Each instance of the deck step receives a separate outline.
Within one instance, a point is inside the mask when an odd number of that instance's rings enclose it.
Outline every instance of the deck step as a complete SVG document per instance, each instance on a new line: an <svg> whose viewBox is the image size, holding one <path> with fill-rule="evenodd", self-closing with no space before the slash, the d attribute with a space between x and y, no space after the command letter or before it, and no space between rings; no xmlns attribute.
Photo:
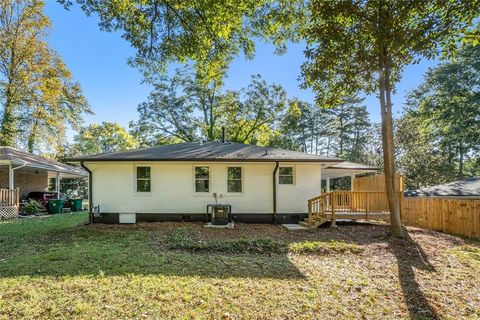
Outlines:
<svg viewBox="0 0 480 320"><path fill-rule="evenodd" d="M330 221L331 220L325 217L320 218L314 219L309 225L309 221L308 218L305 218L304 221L299 221L299 224L304 227L312 229L317 228L325 223Z"/></svg>
<svg viewBox="0 0 480 320"><path fill-rule="evenodd" d="M308 225L308 221L299 221L299 225L306 228L310 228L309 223Z"/></svg>

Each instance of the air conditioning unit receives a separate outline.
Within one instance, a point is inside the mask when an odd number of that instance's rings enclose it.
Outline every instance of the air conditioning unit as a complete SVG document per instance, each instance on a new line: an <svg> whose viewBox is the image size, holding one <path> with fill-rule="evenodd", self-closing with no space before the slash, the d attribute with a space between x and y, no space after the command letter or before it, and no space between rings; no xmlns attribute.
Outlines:
<svg viewBox="0 0 480 320"><path fill-rule="evenodd" d="M230 205L213 205L212 208L212 212L211 221L212 225L226 225L229 223L230 219Z"/></svg>

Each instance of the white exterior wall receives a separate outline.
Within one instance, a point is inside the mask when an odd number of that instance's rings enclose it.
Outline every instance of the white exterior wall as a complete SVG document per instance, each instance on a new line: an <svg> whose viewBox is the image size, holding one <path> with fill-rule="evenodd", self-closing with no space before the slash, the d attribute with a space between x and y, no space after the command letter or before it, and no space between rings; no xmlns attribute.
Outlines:
<svg viewBox="0 0 480 320"><path fill-rule="evenodd" d="M218 194L218 203L232 205L232 213L273 213L273 204L272 175L275 167L275 163L217 163L155 162L107 162L97 163L90 162L85 164L92 172L93 206L100 205L101 212L138 213L205 213L207 204L215 203L213 192ZM320 163L307 163L305 164L287 164L295 167L295 185L277 185L277 213L307 213L307 200L319 194L320 190ZM209 194L195 193L194 188L194 166L210 166L210 190ZM243 190L242 194L232 193L227 193L227 166L241 166L243 174ZM136 193L136 166L151 166L151 193Z"/></svg>
<svg viewBox="0 0 480 320"><path fill-rule="evenodd" d="M307 200L319 195L321 188L321 165L318 163L309 163L291 164L281 163L280 166L290 166L294 167L294 185L288 185L278 184L277 191L277 213L308 213L307 204Z"/></svg>

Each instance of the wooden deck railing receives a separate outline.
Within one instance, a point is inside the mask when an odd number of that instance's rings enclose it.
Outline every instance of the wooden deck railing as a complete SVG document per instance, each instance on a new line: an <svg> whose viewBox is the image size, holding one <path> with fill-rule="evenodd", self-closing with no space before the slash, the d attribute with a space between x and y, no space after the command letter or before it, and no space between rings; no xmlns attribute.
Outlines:
<svg viewBox="0 0 480 320"><path fill-rule="evenodd" d="M328 214L329 216L331 215L332 224L335 224L336 215L340 213L364 213L366 219L369 219L369 215L372 213L384 213L389 212L387 197L385 192L367 191L332 191L334 192L325 193L312 199L308 200L308 217L309 221L324 217Z"/></svg>
<svg viewBox="0 0 480 320"><path fill-rule="evenodd" d="M331 192L329 192L308 200L308 217L309 221L312 221L313 219L320 218L325 212L329 210L331 201Z"/></svg>
<svg viewBox="0 0 480 320"><path fill-rule="evenodd" d="M18 188L16 189L0 189L0 207L5 207L18 206L19 202L19 192Z"/></svg>
<svg viewBox="0 0 480 320"><path fill-rule="evenodd" d="M403 197L403 192L398 192L401 208L401 217L404 225L430 229L452 234L476 238L480 238L480 199L443 198L427 197ZM331 221L334 226L337 218L344 219L388 220L389 212L387 197L385 192L369 191L332 191L308 200L308 223L312 226L314 221Z"/></svg>

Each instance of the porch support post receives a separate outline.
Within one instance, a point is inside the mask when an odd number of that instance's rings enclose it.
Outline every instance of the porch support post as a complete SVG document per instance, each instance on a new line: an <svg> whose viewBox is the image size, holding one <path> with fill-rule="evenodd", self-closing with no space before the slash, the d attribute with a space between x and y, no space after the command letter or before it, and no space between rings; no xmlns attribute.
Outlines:
<svg viewBox="0 0 480 320"><path fill-rule="evenodd" d="M10 190L14 189L14 171L10 162L9 167L9 188Z"/></svg>
<svg viewBox="0 0 480 320"><path fill-rule="evenodd" d="M56 174L55 180L56 179L55 187L55 191L57 194L57 199L59 199L60 191L60 174L58 171Z"/></svg>
<svg viewBox="0 0 480 320"><path fill-rule="evenodd" d="M322 192L322 169L320 165L320 189L319 193L321 196Z"/></svg>
<svg viewBox="0 0 480 320"><path fill-rule="evenodd" d="M330 192L330 177L327 177L326 180L326 191L327 193Z"/></svg>
<svg viewBox="0 0 480 320"><path fill-rule="evenodd" d="M354 184L355 174L352 173L351 176L351 191L354 191Z"/></svg>

